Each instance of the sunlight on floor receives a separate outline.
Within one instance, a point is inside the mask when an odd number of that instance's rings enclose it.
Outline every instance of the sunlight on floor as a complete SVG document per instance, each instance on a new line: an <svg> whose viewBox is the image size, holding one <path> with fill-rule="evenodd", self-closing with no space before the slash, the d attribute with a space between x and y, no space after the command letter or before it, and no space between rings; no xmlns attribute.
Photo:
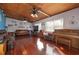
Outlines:
<svg viewBox="0 0 79 59"><path fill-rule="evenodd" d="M59 55L59 54L55 47L53 45L53 48L47 44L46 45L46 54L49 55Z"/></svg>
<svg viewBox="0 0 79 59"><path fill-rule="evenodd" d="M53 53L53 51L54 47L52 50L52 46L51 48L47 43L46 48L46 54L48 55L52 55Z"/></svg>
<svg viewBox="0 0 79 59"><path fill-rule="evenodd" d="M22 54L25 55L27 54L27 50L23 47L22 46L23 50L22 48Z"/></svg>
<svg viewBox="0 0 79 59"><path fill-rule="evenodd" d="M41 39L39 37L37 43L37 48L41 51L44 47L43 43L39 40Z"/></svg>
<svg viewBox="0 0 79 59"><path fill-rule="evenodd" d="M27 53L27 51L25 50L21 53L24 55L28 54Z"/></svg>

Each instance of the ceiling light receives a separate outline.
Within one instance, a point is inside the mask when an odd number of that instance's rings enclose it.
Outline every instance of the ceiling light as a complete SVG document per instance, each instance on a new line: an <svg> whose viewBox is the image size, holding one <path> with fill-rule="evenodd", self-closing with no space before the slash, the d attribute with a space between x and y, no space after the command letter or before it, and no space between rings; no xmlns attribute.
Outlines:
<svg viewBox="0 0 79 59"><path fill-rule="evenodd" d="M31 14L32 17L35 17L34 14Z"/></svg>
<svg viewBox="0 0 79 59"><path fill-rule="evenodd" d="M35 17L38 17L37 13L36 15L35 13Z"/></svg>
<svg viewBox="0 0 79 59"><path fill-rule="evenodd" d="M37 19L38 15L36 14L31 14L32 17L36 17Z"/></svg>

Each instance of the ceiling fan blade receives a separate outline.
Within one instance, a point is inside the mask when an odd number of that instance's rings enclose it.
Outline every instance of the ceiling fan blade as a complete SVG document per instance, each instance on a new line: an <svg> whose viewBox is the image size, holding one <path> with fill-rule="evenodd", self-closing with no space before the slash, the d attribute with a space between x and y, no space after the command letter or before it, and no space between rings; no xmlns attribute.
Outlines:
<svg viewBox="0 0 79 59"><path fill-rule="evenodd" d="M44 12L40 10L38 10L38 12L44 14L46 16L50 17L50 15L49 15Z"/></svg>

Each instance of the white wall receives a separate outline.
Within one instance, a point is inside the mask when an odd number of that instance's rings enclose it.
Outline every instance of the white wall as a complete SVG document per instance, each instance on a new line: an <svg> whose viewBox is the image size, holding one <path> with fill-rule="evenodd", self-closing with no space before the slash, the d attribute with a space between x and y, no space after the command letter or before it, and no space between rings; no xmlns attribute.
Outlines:
<svg viewBox="0 0 79 59"><path fill-rule="evenodd" d="M51 20L53 21L56 20L63 19L63 29L79 29L79 8L78 8L71 10L57 15L50 17L47 18L36 22L33 24L44 23L48 21L52 21ZM74 21L74 24L71 23Z"/></svg>
<svg viewBox="0 0 79 59"><path fill-rule="evenodd" d="M77 9L74 9L70 11L64 13L64 28L71 29L79 29L79 8L75 8ZM71 23L74 22L74 24Z"/></svg>
<svg viewBox="0 0 79 59"><path fill-rule="evenodd" d="M6 18L6 26L8 26L7 30L8 32L13 32L19 29L21 30L32 30L32 24L26 21L20 21L15 19L9 18L8 17ZM8 25L9 25L9 26Z"/></svg>

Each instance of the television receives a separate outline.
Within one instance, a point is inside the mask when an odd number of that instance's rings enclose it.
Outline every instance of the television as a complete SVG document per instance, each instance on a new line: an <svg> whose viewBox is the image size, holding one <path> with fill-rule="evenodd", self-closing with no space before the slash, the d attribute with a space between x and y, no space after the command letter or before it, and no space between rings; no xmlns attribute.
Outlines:
<svg viewBox="0 0 79 59"><path fill-rule="evenodd" d="M34 31L38 31L38 26L34 26L33 25Z"/></svg>

